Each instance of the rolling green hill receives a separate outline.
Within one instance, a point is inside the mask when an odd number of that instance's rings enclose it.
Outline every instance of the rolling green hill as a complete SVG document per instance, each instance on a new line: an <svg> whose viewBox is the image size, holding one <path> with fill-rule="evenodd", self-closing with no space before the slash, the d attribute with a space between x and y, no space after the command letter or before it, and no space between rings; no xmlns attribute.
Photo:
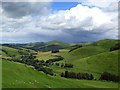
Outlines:
<svg viewBox="0 0 120 90"><path fill-rule="evenodd" d="M96 45L101 47L107 50L110 50L110 48L115 46L118 42L120 42L119 40L107 39L103 39L105 40L96 41L98 42L93 43L93 45Z"/></svg>
<svg viewBox="0 0 120 90"><path fill-rule="evenodd" d="M118 52L120 51L116 50L118 51L107 52L99 54L84 58L80 59L74 60L73 65L74 63L74 68L70 70L78 72L79 71L92 73L96 75L99 75L96 77L100 77L99 76L102 72L107 72L118 75L118 57L119 53Z"/></svg>
<svg viewBox="0 0 120 90"><path fill-rule="evenodd" d="M25 48L34 49L32 50L41 51L50 51L56 49L63 49L67 48L71 46L71 44L59 41L53 40L55 41L46 42L42 42L30 43L25 46Z"/></svg>
<svg viewBox="0 0 120 90"><path fill-rule="evenodd" d="M71 46L71 44L69 43L64 42L55 40L53 41L47 42L47 45L58 45L65 48Z"/></svg>
<svg viewBox="0 0 120 90"><path fill-rule="evenodd" d="M2 81L3 88L117 88L118 86L118 84L116 83L110 82L94 81L84 80L68 79L59 77L51 76L45 74L34 70L30 67L19 63L10 62L5 60L4 59L2 63L3 65L3 79L2 77L3 83Z"/></svg>
<svg viewBox="0 0 120 90"><path fill-rule="evenodd" d="M60 64L63 63L70 63L74 65L74 67L69 69L67 69L68 70L78 72L86 72L94 74L95 78L97 78L98 79L101 73L106 71L107 72L114 74L118 74L118 62L119 50L112 51L112 52L108 50L112 47L114 47L114 45L117 45L115 44L119 42L117 40L113 40L105 39L106 40L101 40L97 42L90 44L86 46L81 47L76 49L75 50L68 53L66 53L62 56L65 58L64 60L59 62ZM55 72L59 74L65 71L66 70L65 68L58 67L54 65L55 66L51 66L52 69L56 71ZM96 43L97 45L94 44Z"/></svg>
<svg viewBox="0 0 120 90"><path fill-rule="evenodd" d="M98 80L102 72L108 72L112 74L118 75L118 62L119 50L110 51L110 48L114 47L118 42L117 40L113 40L105 39L107 40L102 40L92 43L90 43L74 50L70 52L68 52L68 49L60 49L60 52L58 53L54 53L54 54L49 51L50 52L38 52L37 59L44 60L42 59L48 60L46 59L54 58L56 54L57 55L61 56L65 59L64 60L55 62L49 66L44 66L49 68L53 69L53 70L56 75L57 76L53 76L47 75L45 73L34 70L33 67L24 64L12 62L6 60L2 60L3 62L3 87L8 88L33 88L112 88L117 87L118 84L116 83L104 81L100 81ZM20 56L20 54L19 49L23 54L26 53L32 53L36 52L32 50L28 50L24 48L17 49L10 47L4 46L1 49L2 54L0 54L1 57L3 55L4 58L2 59L17 57L15 58L19 58ZM74 72L81 72L93 74L96 81L94 80L85 80L69 79L61 77L60 76L61 73L65 71L66 70ZM47 46L47 51L49 46L59 45L68 46L66 45L68 44L57 41L52 41L54 42L48 42L46 46ZM68 63L69 63L73 64L73 68L66 68L59 66L63 63L63 64ZM58 66L54 63L59 63L60 65ZM36 44L39 45L35 48L38 48L40 44ZM34 44L31 44L31 48L32 46Z"/></svg>
<svg viewBox="0 0 120 90"><path fill-rule="evenodd" d="M17 49L5 46L0 46L3 53L4 52L5 53L7 57L15 57L19 58L19 54Z"/></svg>
<svg viewBox="0 0 120 90"><path fill-rule="evenodd" d="M85 58L86 57L94 55L101 53L106 52L106 50L98 46L85 46L80 48L79 48L67 54L66 53L65 60L65 61L72 62L77 59Z"/></svg>
<svg viewBox="0 0 120 90"><path fill-rule="evenodd" d="M1 55L3 55L0 57L5 58L18 58L19 59L21 55L20 52L23 54L31 53L35 53L35 51L31 50L27 51L29 50L24 48L18 49L12 47L4 46L0 46L0 49L2 53Z"/></svg>

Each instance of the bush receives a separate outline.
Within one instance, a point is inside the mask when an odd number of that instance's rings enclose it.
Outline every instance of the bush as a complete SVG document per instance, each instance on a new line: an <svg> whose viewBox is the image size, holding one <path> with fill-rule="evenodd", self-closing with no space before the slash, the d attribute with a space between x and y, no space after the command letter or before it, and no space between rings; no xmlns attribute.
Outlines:
<svg viewBox="0 0 120 90"><path fill-rule="evenodd" d="M59 50L52 50L51 53L59 53Z"/></svg>
<svg viewBox="0 0 120 90"><path fill-rule="evenodd" d="M110 51L119 50L120 48L120 42L118 43L113 47L111 49L110 47Z"/></svg>
<svg viewBox="0 0 120 90"><path fill-rule="evenodd" d="M59 66L59 63L56 63L57 66Z"/></svg>
<svg viewBox="0 0 120 90"><path fill-rule="evenodd" d="M100 79L98 80L103 80L110 81L119 82L120 81L120 77L116 75L111 74L107 72L103 72L101 75Z"/></svg>
<svg viewBox="0 0 120 90"><path fill-rule="evenodd" d="M63 60L64 58L60 56L57 56L57 58L50 59L45 62L47 63L54 62Z"/></svg>
<svg viewBox="0 0 120 90"><path fill-rule="evenodd" d="M66 68L73 68L73 64L66 64L65 63L64 68L68 67Z"/></svg>
<svg viewBox="0 0 120 90"><path fill-rule="evenodd" d="M74 45L72 49L68 51L69 53L73 51L78 48L83 47L80 45L75 45L75 47Z"/></svg>
<svg viewBox="0 0 120 90"><path fill-rule="evenodd" d="M64 64L62 62L61 67L64 67Z"/></svg>
<svg viewBox="0 0 120 90"><path fill-rule="evenodd" d="M65 74L63 73L61 73L61 77L65 77Z"/></svg>
<svg viewBox="0 0 120 90"><path fill-rule="evenodd" d="M85 73L81 73L71 72L65 71L65 73L61 73L61 77L70 78L83 79L89 80L93 80L94 78L92 74Z"/></svg>

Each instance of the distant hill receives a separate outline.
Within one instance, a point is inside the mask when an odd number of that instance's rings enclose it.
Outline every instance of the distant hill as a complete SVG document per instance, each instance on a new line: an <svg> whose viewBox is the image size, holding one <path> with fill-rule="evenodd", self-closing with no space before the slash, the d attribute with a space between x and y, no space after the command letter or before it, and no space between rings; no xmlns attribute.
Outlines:
<svg viewBox="0 0 120 90"><path fill-rule="evenodd" d="M33 43L21 44L3 44L3 46L7 46L17 48L17 49L20 48L26 48L31 49L37 51L50 51L56 49L63 49L68 48L72 45L69 43L67 43L59 41L51 41L49 42L37 42Z"/></svg>
<svg viewBox="0 0 120 90"><path fill-rule="evenodd" d="M105 40L101 40L96 42L91 45L94 45L99 46L107 50L110 50L110 48L114 47L116 44L120 42L120 40L108 39L103 39Z"/></svg>

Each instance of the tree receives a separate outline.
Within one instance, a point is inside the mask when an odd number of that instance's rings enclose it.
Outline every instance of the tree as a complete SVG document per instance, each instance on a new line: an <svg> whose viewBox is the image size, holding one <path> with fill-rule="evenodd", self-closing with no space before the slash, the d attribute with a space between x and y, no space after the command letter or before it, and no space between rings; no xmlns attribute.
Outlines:
<svg viewBox="0 0 120 90"><path fill-rule="evenodd" d="M59 63L56 63L57 66L59 66Z"/></svg>
<svg viewBox="0 0 120 90"><path fill-rule="evenodd" d="M64 64L62 62L61 67L64 67Z"/></svg>
<svg viewBox="0 0 120 90"><path fill-rule="evenodd" d="M103 72L101 75L100 79L98 80L105 80L110 81L119 82L120 80L120 76L114 75L107 72Z"/></svg>
<svg viewBox="0 0 120 90"><path fill-rule="evenodd" d="M65 71L65 78L68 78L68 71Z"/></svg>
<svg viewBox="0 0 120 90"><path fill-rule="evenodd" d="M63 73L61 73L61 77L65 77L65 74Z"/></svg>
<svg viewBox="0 0 120 90"><path fill-rule="evenodd" d="M120 42L118 42L115 46L110 48L110 51L119 50L120 48Z"/></svg>
<svg viewBox="0 0 120 90"><path fill-rule="evenodd" d="M93 80L94 78L92 74L90 74L89 80Z"/></svg>
<svg viewBox="0 0 120 90"><path fill-rule="evenodd" d="M59 50L52 50L51 53L59 53Z"/></svg>

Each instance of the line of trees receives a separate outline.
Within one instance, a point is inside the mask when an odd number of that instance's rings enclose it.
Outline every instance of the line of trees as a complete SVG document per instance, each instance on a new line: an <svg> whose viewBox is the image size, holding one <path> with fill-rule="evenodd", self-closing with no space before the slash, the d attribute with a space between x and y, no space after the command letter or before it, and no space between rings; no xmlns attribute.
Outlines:
<svg viewBox="0 0 120 90"><path fill-rule="evenodd" d="M65 71L65 73L61 73L61 77L69 78L80 79L93 80L94 78L95 77L91 74L87 73L82 73L78 72L80 73L73 72Z"/></svg>
<svg viewBox="0 0 120 90"><path fill-rule="evenodd" d="M52 50L51 53L59 53L59 49L57 50Z"/></svg>
<svg viewBox="0 0 120 90"><path fill-rule="evenodd" d="M69 53L77 49L78 48L82 47L82 45L74 45L72 49L68 51Z"/></svg>
<svg viewBox="0 0 120 90"><path fill-rule="evenodd" d="M63 60L64 58L60 56L57 56L57 58L50 59L45 62L47 63L54 62Z"/></svg>
<svg viewBox="0 0 120 90"><path fill-rule="evenodd" d="M52 69L47 67L48 66L52 64L54 62L59 61L65 59L63 57L59 56L57 56L57 58L50 59L45 61L43 60L37 60L35 59L36 57L34 54L29 52L30 53L25 53L19 50L17 51L20 53L21 57L19 58L15 58L13 57L12 59L8 59L8 60L16 62L18 62L33 66L37 71L42 71L47 74L53 75L54 74Z"/></svg>
<svg viewBox="0 0 120 90"><path fill-rule="evenodd" d="M104 80L108 81L119 82L120 80L120 76L114 75L107 72L103 72L100 77L99 80Z"/></svg>
<svg viewBox="0 0 120 90"><path fill-rule="evenodd" d="M54 74L52 69L45 66L48 66L46 65L48 64L42 61L36 60L31 60L33 59L29 60L20 60L14 59L16 60L12 59L9 61L12 61L22 63L24 64L33 66L37 71L42 71L47 74L52 75Z"/></svg>
<svg viewBox="0 0 120 90"><path fill-rule="evenodd" d="M110 48L110 51L119 50L120 48L120 42L118 43L113 47Z"/></svg>
<svg viewBox="0 0 120 90"><path fill-rule="evenodd" d="M65 63L64 68L73 68L73 64L69 63Z"/></svg>
<svg viewBox="0 0 120 90"><path fill-rule="evenodd" d="M28 53L26 53L24 56L22 52L19 53L21 53L21 57L20 58L16 58L8 59L8 60L21 63L28 65L30 65L34 67L37 71L42 71L47 74L53 75L54 74L52 69L51 69L45 66L48 66L49 63L44 62L46 61L40 60L42 61L38 60L35 60L36 56L31 53L26 54Z"/></svg>

